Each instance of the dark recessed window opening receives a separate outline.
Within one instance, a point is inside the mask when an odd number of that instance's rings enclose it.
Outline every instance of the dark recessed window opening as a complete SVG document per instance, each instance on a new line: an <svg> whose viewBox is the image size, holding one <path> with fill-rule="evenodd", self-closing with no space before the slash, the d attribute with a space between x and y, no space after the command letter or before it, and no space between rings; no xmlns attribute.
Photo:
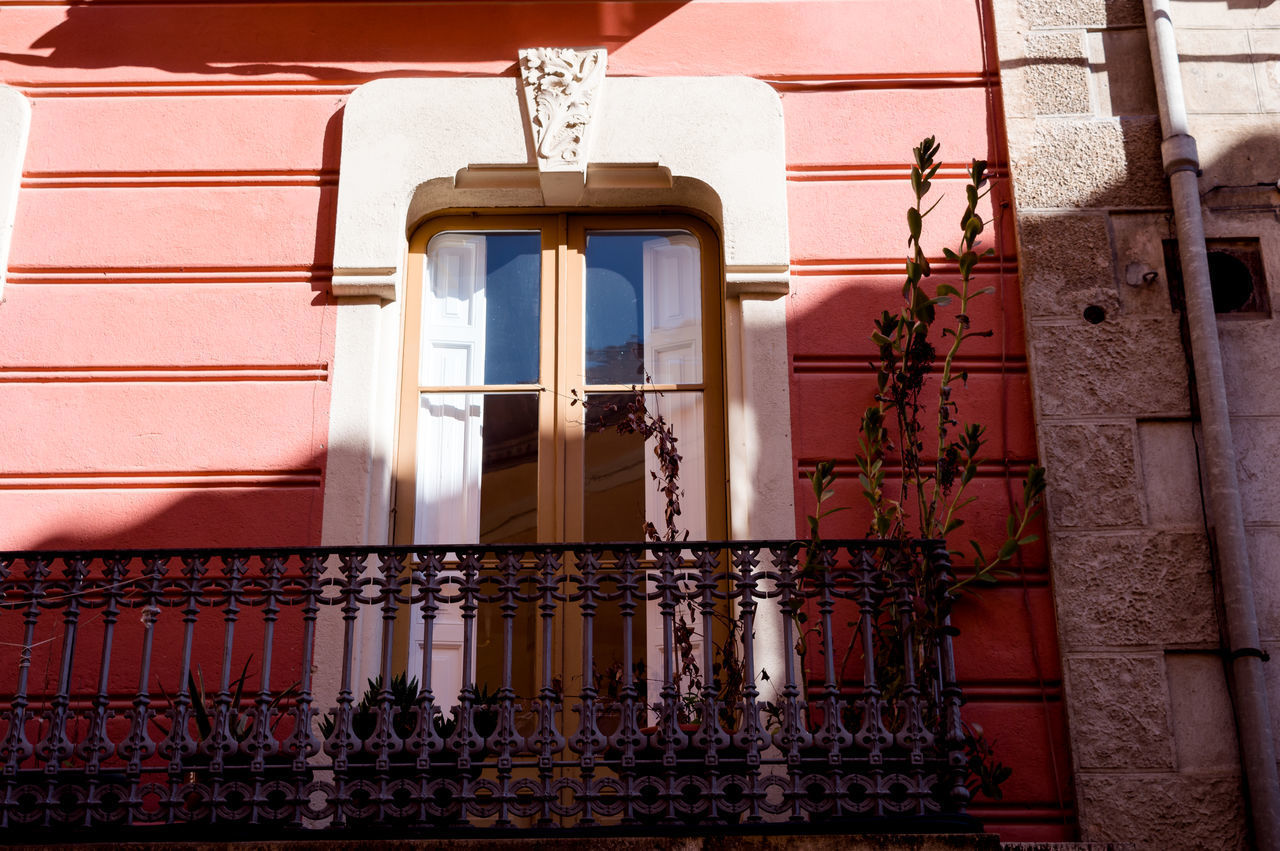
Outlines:
<svg viewBox="0 0 1280 851"><path fill-rule="evenodd" d="M1211 287L1215 312L1220 315L1233 315L1252 318L1270 318L1270 309L1265 272L1259 239L1206 239ZM1183 303L1183 282L1176 240L1164 240L1164 252L1171 297L1177 310Z"/></svg>
<svg viewBox="0 0 1280 851"><path fill-rule="evenodd" d="M1083 318L1091 324L1099 324L1106 319L1106 313L1105 309L1097 305L1089 305L1083 310Z"/></svg>

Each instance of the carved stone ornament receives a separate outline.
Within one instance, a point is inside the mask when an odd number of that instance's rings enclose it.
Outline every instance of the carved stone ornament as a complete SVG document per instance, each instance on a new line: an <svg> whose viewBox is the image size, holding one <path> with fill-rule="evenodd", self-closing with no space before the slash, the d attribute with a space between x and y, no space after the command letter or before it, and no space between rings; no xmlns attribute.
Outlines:
<svg viewBox="0 0 1280 851"><path fill-rule="evenodd" d="M606 49L531 48L519 50L520 73L530 121L536 159L540 171L568 171L585 172L588 160L588 132L592 116L598 102L606 71L607 53Z"/></svg>

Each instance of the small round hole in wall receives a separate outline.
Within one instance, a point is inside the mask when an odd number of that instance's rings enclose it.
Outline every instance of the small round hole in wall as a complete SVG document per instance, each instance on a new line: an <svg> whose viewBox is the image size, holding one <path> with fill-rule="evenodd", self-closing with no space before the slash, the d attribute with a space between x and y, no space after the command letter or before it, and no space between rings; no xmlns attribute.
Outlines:
<svg viewBox="0 0 1280 851"><path fill-rule="evenodd" d="M1252 298L1254 291L1253 277L1248 267L1241 260L1229 253L1222 251L1209 251L1207 257L1215 313L1229 313L1241 310Z"/></svg>
<svg viewBox="0 0 1280 851"><path fill-rule="evenodd" d="M1089 305L1084 309L1083 314L1084 319L1090 323L1095 325L1103 322L1106 318L1106 313L1105 309L1097 305Z"/></svg>

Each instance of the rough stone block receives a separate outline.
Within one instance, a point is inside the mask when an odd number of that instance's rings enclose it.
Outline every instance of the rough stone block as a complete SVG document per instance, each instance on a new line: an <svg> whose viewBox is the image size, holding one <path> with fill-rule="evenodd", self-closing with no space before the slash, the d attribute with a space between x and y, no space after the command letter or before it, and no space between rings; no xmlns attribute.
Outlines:
<svg viewBox="0 0 1280 851"><path fill-rule="evenodd" d="M1143 22L1142 4L1137 0L1081 0L1077 2L1065 3L1058 0L1020 0L1019 9L1024 19L1033 27L1053 27L1078 26L1095 28L1137 25Z"/></svg>
<svg viewBox="0 0 1280 851"><path fill-rule="evenodd" d="M1137 479L1134 431L1128 424L1090 424L1046 425L1039 430L1046 469L1048 510L1051 528L1061 530L1077 527L1092 528L1135 525L1143 522L1139 484Z"/></svg>
<svg viewBox="0 0 1280 851"><path fill-rule="evenodd" d="M1081 32L1031 33L1026 40L1025 92L1031 96L1034 114L1086 114L1092 112L1089 83L1088 63Z"/></svg>
<svg viewBox="0 0 1280 851"><path fill-rule="evenodd" d="M1066 660L1066 691L1074 755L1078 769L1153 770L1173 770L1175 763L1163 658L1159 655L1137 656L1069 656Z"/></svg>
<svg viewBox="0 0 1280 851"><path fill-rule="evenodd" d="M1191 29L1183 27L1176 34L1184 92L1188 111L1194 113L1254 113L1260 109L1249 42L1249 34L1243 30L1207 29Z"/></svg>
<svg viewBox="0 0 1280 851"><path fill-rule="evenodd" d="M1176 750L1179 772L1233 772L1239 769L1236 735L1232 707L1228 692L1222 656L1215 653L1172 653L1166 655L1165 661Z"/></svg>
<svg viewBox="0 0 1280 851"><path fill-rule="evenodd" d="M1169 774L1120 776L1081 775L1077 777L1082 838L1089 841L1133 842L1141 851L1196 851L1245 849L1247 819L1239 780L1233 776L1204 776Z"/></svg>
<svg viewBox="0 0 1280 851"><path fill-rule="evenodd" d="M1138 423L1138 434L1148 521L1155 526L1179 525L1197 527L1203 523L1203 511L1197 459L1197 449L1189 420L1171 421L1144 421Z"/></svg>
<svg viewBox="0 0 1280 851"><path fill-rule="evenodd" d="M1088 52L1100 114L1115 116L1145 116L1157 114L1156 95L1145 28L1090 32L1088 42Z"/></svg>
<svg viewBox="0 0 1280 851"><path fill-rule="evenodd" d="M1113 647L1214 643L1218 637L1213 605L1214 597L1207 544L1202 533L1161 531L1095 534L1055 534L1052 555L1055 599L1060 640L1066 653Z"/></svg>
<svg viewBox="0 0 1280 851"><path fill-rule="evenodd" d="M1028 315L1034 317L1064 316L1079 317L1086 306L1099 302L1116 302L1111 267L1111 253L1105 213L1027 213L1018 217L1018 228L1024 305Z"/></svg>
<svg viewBox="0 0 1280 851"><path fill-rule="evenodd" d="M1160 130L1154 118L1124 118L1112 120L1041 119L1035 122L1030 138L1023 138L1024 128L1010 128L1011 170L1019 206L1023 209L1073 207L1164 207L1170 204L1160 159Z"/></svg>
<svg viewBox="0 0 1280 851"><path fill-rule="evenodd" d="M1185 361L1175 317L1168 315L1161 319L1141 318L1106 321L1099 324L1048 325L1033 322L1028 330L1035 391L1041 416L1051 418L1088 415L1187 416L1189 405Z"/></svg>

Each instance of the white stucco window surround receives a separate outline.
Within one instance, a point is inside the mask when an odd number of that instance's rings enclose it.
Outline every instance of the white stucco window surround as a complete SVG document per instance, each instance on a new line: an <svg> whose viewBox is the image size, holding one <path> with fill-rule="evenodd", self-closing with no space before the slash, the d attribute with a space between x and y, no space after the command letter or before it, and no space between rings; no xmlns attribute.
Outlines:
<svg viewBox="0 0 1280 851"><path fill-rule="evenodd" d="M22 170L29 133L31 114L29 102L21 92L0 84L0 300L3 299L10 243L15 221Z"/></svg>
<svg viewBox="0 0 1280 851"><path fill-rule="evenodd" d="M399 311L409 236L422 221L444 211L520 208L592 210L678 208L696 211L720 228L725 276L726 405L730 490L730 534L736 538L786 538L795 534L785 316L789 277L784 136L780 98L767 84L741 77L663 78L603 78L589 107L589 136L573 168L547 161L544 126L531 121L520 78L384 79L363 85L352 94L345 108L337 205L332 292L339 299L323 527L325 545L387 542L401 321ZM572 136L581 143L586 136L581 119Z"/></svg>

